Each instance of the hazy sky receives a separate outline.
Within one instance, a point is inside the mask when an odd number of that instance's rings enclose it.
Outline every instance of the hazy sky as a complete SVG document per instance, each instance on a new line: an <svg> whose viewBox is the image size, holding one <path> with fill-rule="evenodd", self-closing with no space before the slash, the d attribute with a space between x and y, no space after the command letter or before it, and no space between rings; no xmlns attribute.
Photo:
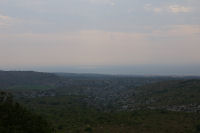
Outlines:
<svg viewBox="0 0 200 133"><path fill-rule="evenodd" d="M200 0L0 0L0 69L10 68L15 69L36 68L42 70L46 67L51 67L58 68L52 70L59 71L68 71L73 70L68 68L79 67L92 70L88 72L100 72L95 68L110 67L106 70L102 69L101 72L109 73L108 69L117 74L119 69L112 69L112 66L119 67L126 70L119 73L144 74L159 74L162 69L157 66L170 66L166 73L170 72L173 74L200 74L200 59ZM140 68L139 66L145 70L140 73L135 67ZM178 66L185 67L180 73ZM155 70L150 69L148 73L148 66L154 67ZM191 69L195 66L195 71ZM134 66L132 70L130 66Z"/></svg>

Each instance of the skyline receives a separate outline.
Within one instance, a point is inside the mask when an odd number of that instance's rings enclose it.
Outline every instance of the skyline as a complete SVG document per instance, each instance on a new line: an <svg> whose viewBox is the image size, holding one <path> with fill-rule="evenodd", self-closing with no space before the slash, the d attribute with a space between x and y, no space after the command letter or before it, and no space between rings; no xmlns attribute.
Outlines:
<svg viewBox="0 0 200 133"><path fill-rule="evenodd" d="M150 1L146 0L69 0L14 0L4 0L0 2L0 69L24 69L42 70L72 72L79 72L106 73L125 74L129 73L134 74L158 74L200 75L200 51L200 0L168 0L164 1L154 0Z"/></svg>

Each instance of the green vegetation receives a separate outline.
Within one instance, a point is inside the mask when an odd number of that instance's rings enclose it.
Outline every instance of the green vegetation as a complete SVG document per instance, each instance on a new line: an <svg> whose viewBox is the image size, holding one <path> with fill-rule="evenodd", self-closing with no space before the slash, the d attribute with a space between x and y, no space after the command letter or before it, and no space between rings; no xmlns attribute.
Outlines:
<svg viewBox="0 0 200 133"><path fill-rule="evenodd" d="M85 98L81 96L80 97L76 96L65 96L63 97L47 97L30 99L22 102L29 108L43 116L53 123L56 129L57 133L64 133L68 132L73 133L86 133L90 132L95 133L140 133L172 133L170 132L177 133L195 133L199 130L200 114L195 113L173 112L168 111L164 110L148 110L126 111L103 112L97 110L93 107L88 106L81 100Z"/></svg>
<svg viewBox="0 0 200 133"><path fill-rule="evenodd" d="M139 87L128 92L136 95L127 97L127 100L132 101L134 100L135 102L136 103L144 105L149 105L158 107L161 106L167 106L182 105L195 104L199 104L200 102L200 80L195 79L197 80L181 80L167 81L156 83L151 84Z"/></svg>
<svg viewBox="0 0 200 133"><path fill-rule="evenodd" d="M9 93L1 92L0 93L0 132L3 133L53 133L53 129L47 121L46 121L40 116L32 113L17 103L13 102L12 97Z"/></svg>
<svg viewBox="0 0 200 133"><path fill-rule="evenodd" d="M0 71L0 89L13 93L15 99L18 103L14 102L10 93L1 93L0 98L0 133L85 133L196 133L200 132L200 102L200 82L199 77L184 77L180 78L168 77L145 77L119 76L80 74L55 74L32 72L10 72Z"/></svg>

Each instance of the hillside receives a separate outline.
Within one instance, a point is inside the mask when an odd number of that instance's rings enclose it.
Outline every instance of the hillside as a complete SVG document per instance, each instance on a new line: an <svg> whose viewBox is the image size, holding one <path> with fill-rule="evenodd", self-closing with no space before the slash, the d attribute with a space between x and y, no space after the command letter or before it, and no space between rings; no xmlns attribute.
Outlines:
<svg viewBox="0 0 200 133"><path fill-rule="evenodd" d="M56 76L55 74L45 73L29 71L0 71L0 88L5 89L14 89L18 88L20 89L24 88L31 89L40 89L49 88L53 88L59 85L61 81L60 77Z"/></svg>
<svg viewBox="0 0 200 133"><path fill-rule="evenodd" d="M13 93L17 98L31 98L36 97L55 96L82 95L86 96L90 98L90 100L88 100L89 104L96 105L106 106L113 103L118 97L121 97L121 93L126 91L130 88L135 88L143 85L161 81L178 79L173 77L162 77L154 76L156 77L133 76L110 75L88 74L81 74L59 73L46 73L27 71L0 71L0 89L9 91Z"/></svg>
<svg viewBox="0 0 200 133"><path fill-rule="evenodd" d="M24 98L29 98L46 97L50 96L54 97L67 96L84 96L83 102L84 100L88 105L93 106L101 110L134 110L139 107L162 108L160 107L169 108L174 108L169 106L183 106L187 105L187 108L196 108L195 110L197 111L199 107L198 106L200 102L199 95L200 81L198 77L168 77L154 76L150 77L140 76L131 76L109 75L87 74L78 74L58 73L54 74L50 73L44 73L28 71L0 71L0 89L9 91L13 93L17 99Z"/></svg>
<svg viewBox="0 0 200 133"><path fill-rule="evenodd" d="M180 80L166 81L145 85L137 88L131 89L123 95L127 94L124 103L128 105L130 106L128 107L139 105L145 106L158 107L163 108L161 107L172 109L176 107L174 106L181 107L182 105L183 110L187 110L187 108L191 108L191 112L193 107L196 111L200 111L200 80L196 79L193 80Z"/></svg>
<svg viewBox="0 0 200 133"><path fill-rule="evenodd" d="M64 133L68 132L73 133L123 133L121 132L131 133L180 133L178 132L185 133L198 133L200 130L200 115L197 113L175 112L168 111L162 110L146 110L124 111L117 111L107 112L99 110L98 111L95 107L87 106L83 99L86 97L76 96L62 96L57 97L45 97L29 99L24 99L23 103L30 109L39 114L43 116L53 123L54 126L57 131L56 133Z"/></svg>
<svg viewBox="0 0 200 133"><path fill-rule="evenodd" d="M1 115L0 120L0 132L7 133L43 133L47 132L49 133L53 130L57 133L114 133L119 133L123 132L130 133L170 133L168 132L196 133L200 132L200 118L199 114L200 106L200 79L193 77L146 77L98 75L82 74L56 74L32 72L1 72L0 89L13 93L13 94L20 105L14 102L9 93L2 93L1 99L0 110Z"/></svg>

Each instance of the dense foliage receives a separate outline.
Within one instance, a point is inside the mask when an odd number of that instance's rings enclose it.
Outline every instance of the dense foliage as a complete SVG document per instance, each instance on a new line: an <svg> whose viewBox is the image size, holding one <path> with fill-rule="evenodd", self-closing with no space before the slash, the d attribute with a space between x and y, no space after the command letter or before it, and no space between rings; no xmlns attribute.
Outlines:
<svg viewBox="0 0 200 133"><path fill-rule="evenodd" d="M32 113L17 103L13 102L12 97L9 93L1 92L0 93L0 133L53 133L53 128L49 125L50 124L41 117L37 115Z"/></svg>

